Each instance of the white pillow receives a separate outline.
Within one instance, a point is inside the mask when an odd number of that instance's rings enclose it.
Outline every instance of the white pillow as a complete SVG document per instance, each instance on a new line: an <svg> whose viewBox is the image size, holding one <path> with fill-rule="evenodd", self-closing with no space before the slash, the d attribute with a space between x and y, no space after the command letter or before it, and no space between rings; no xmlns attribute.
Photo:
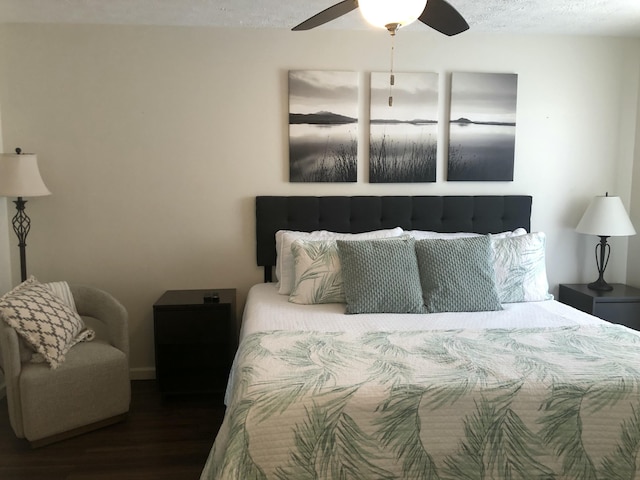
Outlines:
<svg viewBox="0 0 640 480"><path fill-rule="evenodd" d="M501 303L507 303L539 301L554 299L549 292L549 286L546 273L545 254L546 235L540 232L523 235L499 238L490 234L494 257L494 265L496 276L496 285Z"/></svg>
<svg viewBox="0 0 640 480"><path fill-rule="evenodd" d="M446 233L431 231L412 230L405 233L407 233L417 240L426 239L452 239L474 237L481 236L481 234L466 232ZM523 228L519 228L515 230L503 232L496 234L492 234L492 238L504 238L526 234L528 232Z"/></svg>
<svg viewBox="0 0 640 480"><path fill-rule="evenodd" d="M294 261L291 245L296 239L313 240L327 240L332 239L359 240L396 237L403 234L402 228L398 227L392 229L380 230L355 234L349 234L324 231L303 232L284 230L276 232L276 277L279 281L279 294L290 295L293 289L295 280Z"/></svg>
<svg viewBox="0 0 640 480"><path fill-rule="evenodd" d="M336 240L309 240L297 239L292 243L291 248L294 258L295 283L289 298L289 302L302 304L346 303L341 267Z"/></svg>

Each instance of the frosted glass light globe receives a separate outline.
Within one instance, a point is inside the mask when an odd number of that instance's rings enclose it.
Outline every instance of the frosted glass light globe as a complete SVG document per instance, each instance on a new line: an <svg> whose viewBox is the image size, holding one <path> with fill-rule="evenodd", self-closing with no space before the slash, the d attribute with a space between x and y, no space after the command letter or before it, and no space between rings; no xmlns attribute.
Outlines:
<svg viewBox="0 0 640 480"><path fill-rule="evenodd" d="M361 13L367 22L376 27L385 28L390 24L397 24L397 26L405 26L415 21L423 12L427 2L426 0L359 0L358 3Z"/></svg>

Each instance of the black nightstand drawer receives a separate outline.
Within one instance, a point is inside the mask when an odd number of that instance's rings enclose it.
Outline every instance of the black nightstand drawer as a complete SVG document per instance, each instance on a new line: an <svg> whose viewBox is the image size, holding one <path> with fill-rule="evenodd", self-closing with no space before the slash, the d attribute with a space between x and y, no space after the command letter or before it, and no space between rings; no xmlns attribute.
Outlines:
<svg viewBox="0 0 640 480"><path fill-rule="evenodd" d="M623 324L631 328L638 330L640 330L640 302L635 303L631 302L617 302L613 303L596 303L593 313L594 315L613 323Z"/></svg>
<svg viewBox="0 0 640 480"><path fill-rule="evenodd" d="M156 368L156 377L160 390L164 394L207 393L217 393L221 399L226 385L237 343L237 326L235 321L236 301L234 288L220 290L173 290L165 292L153 306ZM219 303L204 302L204 298L215 292L219 294Z"/></svg>
<svg viewBox="0 0 640 480"><path fill-rule="evenodd" d="M227 344L230 338L232 326L230 322L230 305L226 304L217 309L188 309L176 311L157 311L154 316L154 323L156 342L161 343L202 343L221 342Z"/></svg>
<svg viewBox="0 0 640 480"><path fill-rule="evenodd" d="M228 361L228 349L225 344L224 348L215 349L204 347L200 344L167 344L165 345L157 345L161 353L160 358L161 363L160 367L161 373L174 374L182 374L186 369L193 370L200 368L205 370L220 371L228 375L229 362Z"/></svg>
<svg viewBox="0 0 640 480"><path fill-rule="evenodd" d="M612 284L614 290L606 292L591 290L585 284L560 284L558 301L613 323L621 324L640 331L640 289L621 284Z"/></svg>

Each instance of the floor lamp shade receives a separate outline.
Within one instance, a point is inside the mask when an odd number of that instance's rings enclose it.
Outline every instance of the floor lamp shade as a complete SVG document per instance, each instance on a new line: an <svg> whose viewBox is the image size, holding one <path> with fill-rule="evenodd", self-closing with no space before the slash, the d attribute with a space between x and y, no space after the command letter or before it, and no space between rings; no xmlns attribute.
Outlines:
<svg viewBox="0 0 640 480"><path fill-rule="evenodd" d="M52 194L42 180L38 166L36 154L22 154L20 149L16 149L16 154L0 154L0 196L17 197L15 203L17 212L12 220L13 228L19 240L21 272L21 280L26 281L26 239L30 229L31 222L25 211L26 200L22 197L43 196Z"/></svg>
<svg viewBox="0 0 640 480"><path fill-rule="evenodd" d="M609 291L613 288L605 282L603 276L610 256L610 246L607 242L608 236L627 236L634 235L636 231L627 214L620 198L616 196L597 196L592 200L576 228L579 233L596 235L600 237L600 243L596 245L595 253L599 276L598 280L587 285L591 290Z"/></svg>
<svg viewBox="0 0 640 480"><path fill-rule="evenodd" d="M42 180L39 170L36 155L27 153L15 154L2 154L0 157L0 196L15 197L25 197L50 195L51 193Z"/></svg>

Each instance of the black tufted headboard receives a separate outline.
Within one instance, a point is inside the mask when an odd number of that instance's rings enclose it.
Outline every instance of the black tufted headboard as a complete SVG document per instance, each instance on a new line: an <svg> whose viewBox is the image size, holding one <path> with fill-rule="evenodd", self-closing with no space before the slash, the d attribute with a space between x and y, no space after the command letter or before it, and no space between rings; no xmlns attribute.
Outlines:
<svg viewBox="0 0 640 480"><path fill-rule="evenodd" d="M324 230L355 233L398 227L408 230L426 230L442 232L458 232L495 233L523 228L530 232L532 196L514 195L510 196L326 196L322 197L306 196L256 196L256 207L257 265L265 267L265 281L271 281L272 269L276 259L275 232L283 229L302 231Z"/></svg>

